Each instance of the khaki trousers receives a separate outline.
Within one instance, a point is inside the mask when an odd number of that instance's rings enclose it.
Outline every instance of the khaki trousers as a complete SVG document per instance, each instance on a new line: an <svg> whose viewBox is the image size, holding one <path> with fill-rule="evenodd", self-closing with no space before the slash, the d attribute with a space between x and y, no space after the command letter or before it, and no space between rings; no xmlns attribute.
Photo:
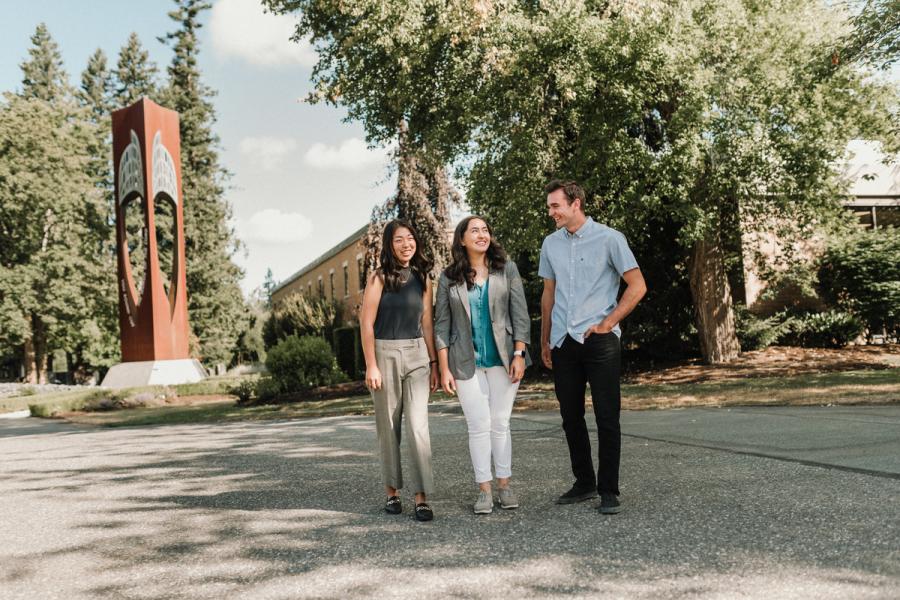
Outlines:
<svg viewBox="0 0 900 600"><path fill-rule="evenodd" d="M427 406L430 393L430 364L426 345L423 338L406 340L375 340L376 363L382 375L382 388L372 391L375 411L377 436L380 450L383 480L385 485L399 489L403 487L400 451L402 417L405 413L407 441L414 492L433 493L433 474L431 466L431 452Z"/></svg>

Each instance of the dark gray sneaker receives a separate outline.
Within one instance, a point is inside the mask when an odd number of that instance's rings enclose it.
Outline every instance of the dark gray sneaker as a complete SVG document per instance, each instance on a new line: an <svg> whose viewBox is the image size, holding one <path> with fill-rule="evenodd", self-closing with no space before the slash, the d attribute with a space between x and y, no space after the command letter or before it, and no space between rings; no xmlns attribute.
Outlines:
<svg viewBox="0 0 900 600"><path fill-rule="evenodd" d="M595 498L598 496L596 489L592 488L585 488L577 486L573 486L572 488L560 496L556 501L557 504L571 504Z"/></svg>
<svg viewBox="0 0 900 600"><path fill-rule="evenodd" d="M601 495L601 500L596 509L602 514L616 514L620 512L622 507L618 498L615 494L605 493Z"/></svg>
<svg viewBox="0 0 900 600"><path fill-rule="evenodd" d="M515 494L509 487L499 489L498 495L500 507L507 510L515 509L519 507L519 503Z"/></svg>
<svg viewBox="0 0 900 600"><path fill-rule="evenodd" d="M475 514L491 514L493 507L493 498L491 492L480 490L473 508Z"/></svg>

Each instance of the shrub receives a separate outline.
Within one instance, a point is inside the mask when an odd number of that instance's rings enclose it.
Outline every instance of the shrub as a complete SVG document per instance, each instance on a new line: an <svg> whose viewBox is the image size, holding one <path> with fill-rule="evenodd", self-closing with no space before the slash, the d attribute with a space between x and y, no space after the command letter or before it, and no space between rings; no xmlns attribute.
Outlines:
<svg viewBox="0 0 900 600"><path fill-rule="evenodd" d="M249 404L256 394L257 383L251 380L244 380L232 387L228 391L229 394L237 396L239 405L244 405Z"/></svg>
<svg viewBox="0 0 900 600"><path fill-rule="evenodd" d="M281 387L272 377L265 377L260 379L256 382L254 391L256 404L257 403L265 404L274 400L285 391Z"/></svg>
<svg viewBox="0 0 900 600"><path fill-rule="evenodd" d="M262 326L262 337L266 351L281 341L293 336L301 336L314 335L330 337L332 332L343 314L342 305L338 302L323 298L309 298L303 294L297 293L288 296L273 309L269 317Z"/></svg>
<svg viewBox="0 0 900 600"><path fill-rule="evenodd" d="M775 343L790 332L794 320L782 314L777 314L764 319L751 313L744 304L735 304L734 310L737 334L742 351L748 351L761 350Z"/></svg>
<svg viewBox="0 0 900 600"><path fill-rule="evenodd" d="M900 229L888 228L874 231L862 230L830 240L820 262L819 273L820 293L831 305L858 315L869 329L870 335L885 330L896 339L900 333Z"/></svg>
<svg viewBox="0 0 900 600"><path fill-rule="evenodd" d="M266 367L282 393L302 391L315 387L346 381L346 377L339 369L330 347L324 339L316 337L306 336L301 337L291 336L275 345L269 352L266 359Z"/></svg>
<svg viewBox="0 0 900 600"><path fill-rule="evenodd" d="M804 347L818 347L837 348L845 346L860 336L866 328L861 319L850 313L834 310L829 310L824 312L804 315L793 318L791 322L791 332L786 337L786 342L791 345L798 345Z"/></svg>

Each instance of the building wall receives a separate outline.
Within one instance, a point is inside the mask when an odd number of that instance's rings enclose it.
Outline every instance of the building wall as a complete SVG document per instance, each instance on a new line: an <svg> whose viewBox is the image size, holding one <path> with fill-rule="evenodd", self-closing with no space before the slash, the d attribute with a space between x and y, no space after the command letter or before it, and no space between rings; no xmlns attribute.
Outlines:
<svg viewBox="0 0 900 600"><path fill-rule="evenodd" d="M292 280L277 289L272 295L272 302L275 307L291 294L302 293L312 298L319 297L332 298L343 303L345 307L345 319L355 319L358 313L365 284L360 279L364 251L361 243L363 234L353 239L349 240L346 245L324 260L319 259L310 267L293 276Z"/></svg>

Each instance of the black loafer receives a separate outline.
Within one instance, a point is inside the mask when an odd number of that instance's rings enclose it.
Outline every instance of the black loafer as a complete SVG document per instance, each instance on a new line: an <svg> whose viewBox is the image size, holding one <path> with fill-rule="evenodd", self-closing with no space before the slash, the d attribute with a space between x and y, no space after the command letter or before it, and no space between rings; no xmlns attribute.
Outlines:
<svg viewBox="0 0 900 600"><path fill-rule="evenodd" d="M391 514L399 514L402 512L402 508L400 498L397 496L390 496L387 500L384 509L386 513Z"/></svg>
<svg viewBox="0 0 900 600"><path fill-rule="evenodd" d="M598 512L602 514L618 514L621 510L621 504L616 495L611 493L603 493L601 496L601 500L597 508Z"/></svg>
<svg viewBox="0 0 900 600"><path fill-rule="evenodd" d="M572 488L560 496L556 501L557 504L571 504L591 499L597 497L597 491L593 488L586 488L577 486L573 486Z"/></svg>
<svg viewBox="0 0 900 600"><path fill-rule="evenodd" d="M415 509L415 517L417 521L430 521L434 518L433 512L429 505L426 503L417 503Z"/></svg>

